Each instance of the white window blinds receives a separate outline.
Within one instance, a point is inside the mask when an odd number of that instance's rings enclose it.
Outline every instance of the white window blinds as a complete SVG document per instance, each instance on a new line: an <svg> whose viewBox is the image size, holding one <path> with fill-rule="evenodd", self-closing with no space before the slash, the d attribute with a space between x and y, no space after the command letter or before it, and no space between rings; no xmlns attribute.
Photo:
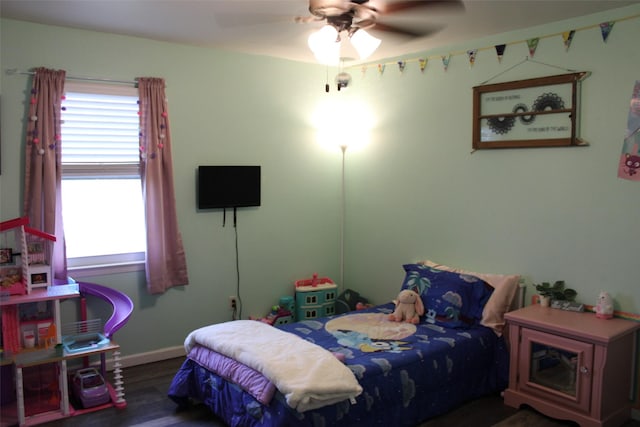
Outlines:
<svg viewBox="0 0 640 427"><path fill-rule="evenodd" d="M94 85L67 83L65 97L62 103L63 109L61 116L62 122L63 148L62 152L63 174L68 178L75 175L124 176L139 176L139 126L137 89L130 87L108 87L109 93L97 93ZM99 90L105 91L104 84Z"/></svg>

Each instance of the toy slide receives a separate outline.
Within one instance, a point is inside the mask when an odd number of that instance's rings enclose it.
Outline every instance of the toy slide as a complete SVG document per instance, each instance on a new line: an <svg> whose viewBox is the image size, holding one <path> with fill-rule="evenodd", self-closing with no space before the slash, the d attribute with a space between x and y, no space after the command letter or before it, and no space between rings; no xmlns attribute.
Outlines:
<svg viewBox="0 0 640 427"><path fill-rule="evenodd" d="M113 309L112 315L105 324L104 329L104 334L108 339L112 338L113 334L125 325L132 313L134 306L132 300L125 294L117 290L93 283L77 281L80 293L84 295L91 295L105 300L112 305ZM117 408L122 408L126 406L126 401L124 398L124 387L122 373L122 365L120 361L120 351L113 352L114 368L113 370L114 382L113 386L108 385L111 398ZM105 353L101 353L101 373L104 378L106 373L105 364ZM86 312L82 314L86 319Z"/></svg>
<svg viewBox="0 0 640 427"><path fill-rule="evenodd" d="M105 336L110 339L121 327L125 325L132 313L134 306L132 300L125 294L117 290L93 283L78 281L79 291L83 294L92 295L104 299L113 306L113 314L105 324L104 329Z"/></svg>

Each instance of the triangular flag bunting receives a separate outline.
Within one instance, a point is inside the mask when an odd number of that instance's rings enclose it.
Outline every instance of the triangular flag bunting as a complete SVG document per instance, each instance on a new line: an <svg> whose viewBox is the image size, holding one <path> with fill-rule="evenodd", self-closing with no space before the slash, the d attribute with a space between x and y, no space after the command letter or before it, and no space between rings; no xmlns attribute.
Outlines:
<svg viewBox="0 0 640 427"><path fill-rule="evenodd" d="M566 51L568 51L572 41L575 34L575 30L570 30L572 31L567 31L562 33L563 41L564 39L564 44Z"/></svg>
<svg viewBox="0 0 640 427"><path fill-rule="evenodd" d="M604 22L600 24L600 26L603 42L606 42L611 31L614 25L615 21L611 21L609 22Z"/></svg>
<svg viewBox="0 0 640 427"><path fill-rule="evenodd" d="M537 48L539 40L539 38L533 38L528 40L527 39L527 44L529 51L530 56L533 57Z"/></svg>
<svg viewBox="0 0 640 427"><path fill-rule="evenodd" d="M380 75L382 75L384 72L386 65L384 64L378 64L378 70Z"/></svg>
<svg viewBox="0 0 640 427"><path fill-rule="evenodd" d="M402 73L404 70L406 66L406 61L399 61L397 62L399 69L399 71Z"/></svg>
<svg viewBox="0 0 640 427"><path fill-rule="evenodd" d="M468 50L467 53L469 59L470 67L471 67L474 65L476 57L477 51L477 49L472 49L474 50Z"/></svg>
<svg viewBox="0 0 640 427"><path fill-rule="evenodd" d="M506 48L506 44L502 44L500 45L495 45L495 48L499 63L502 59L503 58L504 52Z"/></svg>
<svg viewBox="0 0 640 427"><path fill-rule="evenodd" d="M450 56L442 56L442 61L444 68L445 71L447 71L449 64L451 56L451 54L448 55Z"/></svg>
<svg viewBox="0 0 640 427"><path fill-rule="evenodd" d="M423 58L419 59L419 64L421 73L422 71L423 73L425 69L428 61L427 59L421 59Z"/></svg>

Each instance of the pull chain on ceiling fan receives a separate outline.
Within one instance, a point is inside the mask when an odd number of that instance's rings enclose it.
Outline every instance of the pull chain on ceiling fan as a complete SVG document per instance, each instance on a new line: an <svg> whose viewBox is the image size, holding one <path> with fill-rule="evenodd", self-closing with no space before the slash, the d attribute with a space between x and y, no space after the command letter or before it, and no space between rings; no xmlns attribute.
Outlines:
<svg viewBox="0 0 640 427"><path fill-rule="evenodd" d="M433 28L423 27L417 30L381 23L383 16L407 11L417 8L428 8L432 10L439 8L464 8L461 0L412 0L393 2L383 2L379 0L309 0L309 10L312 16L308 17L297 17L296 22L305 22L326 21L326 25L309 36L308 45L320 63L330 65L337 65L340 59L341 33L345 32L361 59L365 59L375 52L382 40L370 35L366 30L394 33L409 37L422 37L434 32Z"/></svg>

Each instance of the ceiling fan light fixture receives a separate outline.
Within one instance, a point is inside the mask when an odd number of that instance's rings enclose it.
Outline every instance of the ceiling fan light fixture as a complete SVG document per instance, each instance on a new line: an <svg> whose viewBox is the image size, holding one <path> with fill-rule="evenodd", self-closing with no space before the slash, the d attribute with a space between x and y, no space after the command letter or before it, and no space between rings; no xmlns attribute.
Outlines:
<svg viewBox="0 0 640 427"><path fill-rule="evenodd" d="M336 28L331 25L325 25L319 30L311 34L308 39L308 43L309 47L314 54L316 58L320 63L328 65L336 65L339 63L340 55L340 44L339 34Z"/></svg>
<svg viewBox="0 0 640 427"><path fill-rule="evenodd" d="M351 43L355 49L358 53L360 59L365 59L375 52L381 43L381 40L370 35L369 33L362 29L359 29L350 36Z"/></svg>

